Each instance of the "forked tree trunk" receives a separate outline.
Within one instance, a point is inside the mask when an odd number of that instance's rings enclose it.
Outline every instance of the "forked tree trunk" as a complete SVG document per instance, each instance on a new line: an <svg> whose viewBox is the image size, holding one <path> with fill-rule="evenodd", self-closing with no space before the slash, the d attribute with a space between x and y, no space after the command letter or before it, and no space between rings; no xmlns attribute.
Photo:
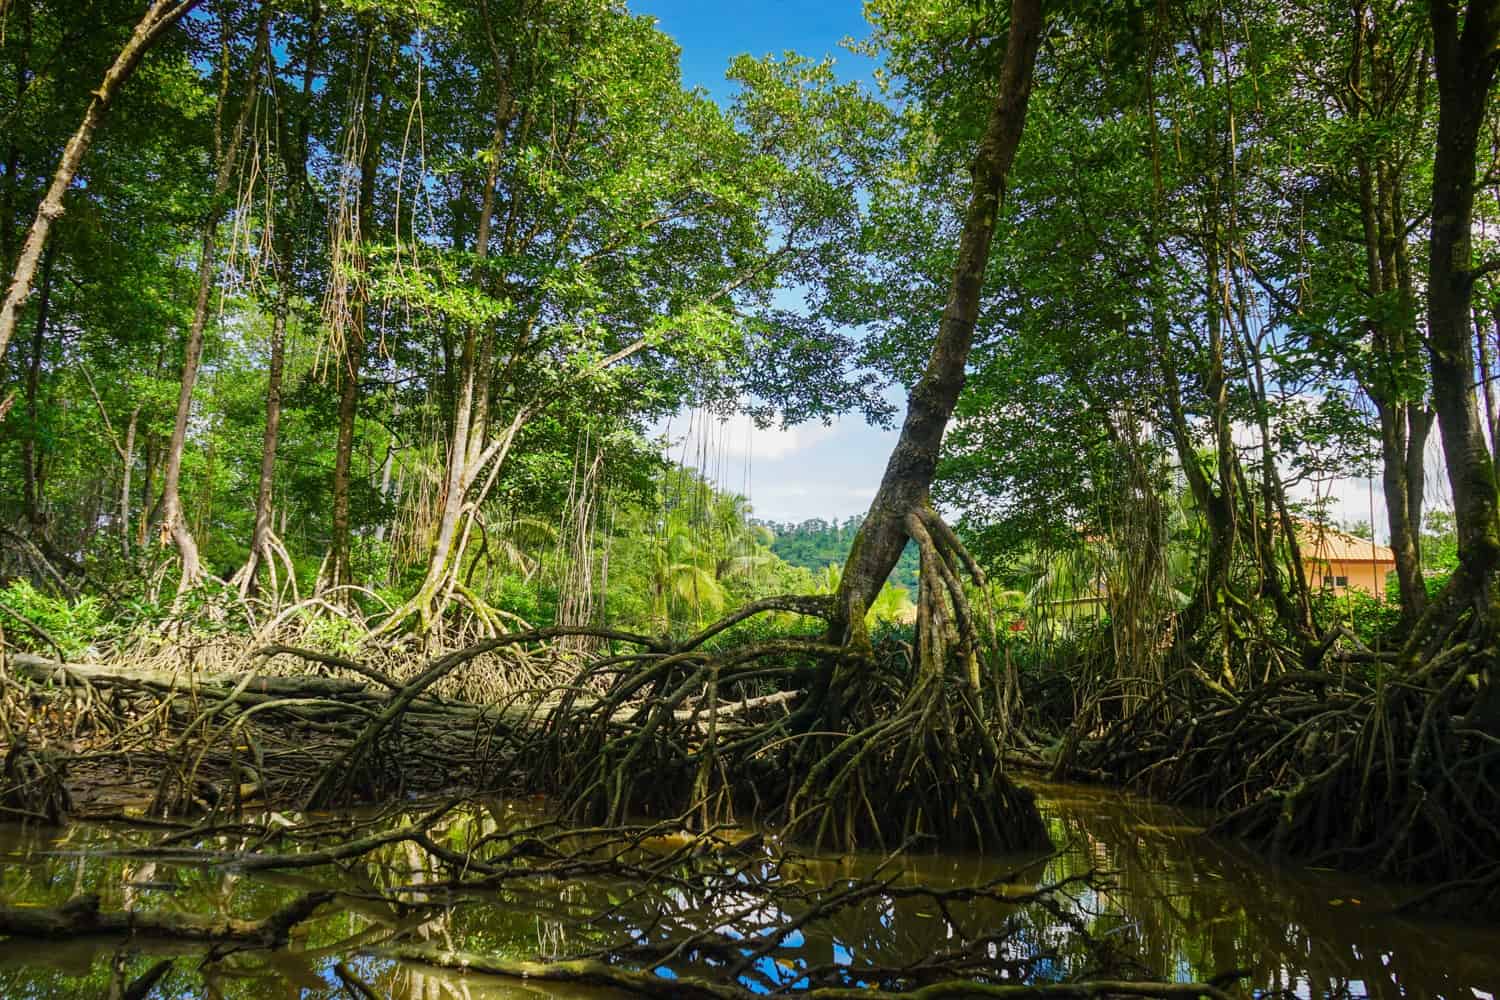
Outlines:
<svg viewBox="0 0 1500 1000"><path fill-rule="evenodd" d="M64 213L64 198L100 124L114 99L131 76L150 47L181 17L201 0L153 0L92 96L82 122L69 140L17 258L15 270L0 310L0 360L4 357L7 346L14 333L22 307L32 291L32 285L52 223Z"/></svg>
<svg viewBox="0 0 1500 1000"><path fill-rule="evenodd" d="M493 329L467 322L458 363L458 380L454 387L454 409L438 523L423 580L414 598L388 619L387 627L393 627L415 613L420 631L426 631L442 612L443 598L460 571L466 511L471 513L470 492L491 460L504 461L488 438L490 385L493 363ZM492 283L486 271L497 206L499 173L515 108L511 70L496 44L488 5L481 1L481 14L490 40L496 88L495 119L474 245L475 265L471 280L481 289ZM515 429L513 425L498 451L507 451Z"/></svg>
<svg viewBox="0 0 1500 1000"><path fill-rule="evenodd" d="M1493 580L1500 563L1500 515L1493 464L1473 388L1474 372L1471 317L1473 283L1472 232L1478 139L1500 55L1500 18L1496 0L1470 0L1460 27L1458 4L1434 1L1430 6L1439 99L1438 131L1433 178L1428 293L1429 350L1434 400L1453 497L1463 595L1486 617L1491 617Z"/></svg>
<svg viewBox="0 0 1500 1000"><path fill-rule="evenodd" d="M1377 409L1382 459L1382 480L1390 542L1395 558L1403 626L1410 629L1420 618L1428 603L1420 547L1425 471L1423 456L1433 417L1418 393L1411 391L1421 365L1416 327L1416 301L1406 245L1408 226L1403 196L1402 165L1385 143L1370 151L1359 150L1355 156L1360 217L1365 253L1366 292L1372 308L1367 320L1374 362L1360 380ZM1406 87L1382 41L1390 27L1378 20L1370 24L1363 9L1354 11L1350 69L1340 98L1350 114L1388 126L1404 107ZM1426 86L1416 84L1415 115L1425 115ZM1425 51L1417 75L1426 73Z"/></svg>
<svg viewBox="0 0 1500 1000"><path fill-rule="evenodd" d="M485 457L492 333L469 322L464 335L441 512L424 579L415 599L420 628L426 630L438 612L438 596L460 569L456 564L457 539L469 492L482 471ZM511 105L508 83L497 60L500 94L476 237L474 281L482 287L488 281L485 271L495 213L499 169L510 119Z"/></svg>
<svg viewBox="0 0 1500 1000"><path fill-rule="evenodd" d="M966 211L948 298L926 370L910 394L907 415L879 487L847 557L836 599L829 637L845 643L861 634L865 611L876 598L899 559L909 537L908 517L926 509L943 435L965 382L967 363L980 310L984 276L995 231L1003 186L1021 140L1043 21L1040 0L1013 0L1005 57L1000 71L998 91L972 166L973 188Z"/></svg>

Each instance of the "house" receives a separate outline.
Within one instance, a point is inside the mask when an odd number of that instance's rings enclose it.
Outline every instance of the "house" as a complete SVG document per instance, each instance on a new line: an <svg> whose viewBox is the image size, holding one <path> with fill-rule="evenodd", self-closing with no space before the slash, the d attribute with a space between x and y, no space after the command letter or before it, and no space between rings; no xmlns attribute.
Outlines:
<svg viewBox="0 0 1500 1000"><path fill-rule="evenodd" d="M1332 528L1305 521L1298 523L1298 541L1304 574L1311 589L1328 589L1339 596L1356 589L1382 598L1385 593L1387 575L1396 569L1395 553L1389 548Z"/></svg>

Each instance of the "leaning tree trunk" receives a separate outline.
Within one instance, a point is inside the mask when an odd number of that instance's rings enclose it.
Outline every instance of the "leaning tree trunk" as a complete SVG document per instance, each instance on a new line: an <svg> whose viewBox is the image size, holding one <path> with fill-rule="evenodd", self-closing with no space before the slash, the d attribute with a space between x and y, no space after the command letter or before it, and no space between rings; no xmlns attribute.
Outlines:
<svg viewBox="0 0 1500 1000"><path fill-rule="evenodd" d="M1036 850L1049 844L1048 831L1030 795L1008 779L1004 770L1004 723L1011 717L1010 680L999 693L1000 710L987 713L979 695L978 633L959 575L964 570L982 587L980 568L928 502L943 432L963 388L1003 186L1021 137L1042 27L1041 0L1014 0L999 85L973 165L974 188L966 211L950 291L926 371L912 392L903 430L833 598L777 598L752 603L686 640L633 638L645 647L640 669L621 666L636 657L606 657L585 668L552 711L534 774L540 786L554 789L566 814L613 823L630 814L690 808L705 824L728 818L740 801L779 826L786 837L846 849L861 845L889 848L920 836L940 845L1011 852ZM917 544L923 559L916 671L875 652L864 629L865 615L909 539ZM732 733L718 728L721 709L681 711L689 698L698 706L716 706L743 681L761 675L756 660L796 661L800 653L820 666L793 666L805 691L791 714ZM825 635L771 642L727 642L722 650L709 651L705 644L739 622L776 609L826 620ZM575 697L601 680L607 693L585 705ZM967 668L965 678L948 668L955 661ZM617 714L625 705L643 699L643 707ZM555 634L595 631L574 626Z"/></svg>
<svg viewBox="0 0 1500 1000"><path fill-rule="evenodd" d="M839 642L862 641L864 614L881 590L911 535L909 520L930 511L929 491L935 474L942 437L966 380L966 366L979 316L983 283L995 230L1003 186L1022 135L1043 21L1040 0L1014 0L1011 7L1011 25L997 93L972 168L973 188L966 212L948 297L927 367L910 394L906 418L876 495L854 541L842 574L829 636Z"/></svg>
<svg viewBox="0 0 1500 1000"><path fill-rule="evenodd" d="M1472 231L1478 142L1500 53L1500 18L1496 0L1471 0L1460 28L1457 5L1443 1L1430 4L1439 100L1438 131L1433 178L1428 291L1429 350L1434 401L1451 486L1458 537L1460 595L1486 619L1491 618L1493 578L1500 563L1500 517L1493 463L1472 386L1474 373L1471 318L1472 292L1476 275L1472 259Z"/></svg>
<svg viewBox="0 0 1500 1000"><path fill-rule="evenodd" d="M52 223L64 213L64 198L111 103L131 76L150 47L181 17L201 0L154 0L107 72L100 86L94 91L82 122L66 145L59 164L20 251L13 276L0 310L0 360L4 357L7 346L16 328L21 308L31 293L32 285Z"/></svg>

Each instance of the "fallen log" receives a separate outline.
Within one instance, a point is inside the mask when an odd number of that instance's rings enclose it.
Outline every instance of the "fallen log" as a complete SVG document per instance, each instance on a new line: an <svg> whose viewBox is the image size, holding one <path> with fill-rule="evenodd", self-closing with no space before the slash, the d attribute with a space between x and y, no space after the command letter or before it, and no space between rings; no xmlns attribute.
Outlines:
<svg viewBox="0 0 1500 1000"><path fill-rule="evenodd" d="M275 949L285 946L292 928L309 918L321 906L335 898L332 891L318 891L304 894L262 920L246 920L229 917L205 917L180 912L102 911L100 898L93 894L75 897L58 908L0 907L0 935L41 939L51 941L75 937L132 935L214 943L237 943L259 948Z"/></svg>
<svg viewBox="0 0 1500 1000"><path fill-rule="evenodd" d="M389 704L397 695L388 691L372 689L366 682L319 676L249 675L219 674L186 674L170 671L63 662L28 653L12 653L8 662L16 678L42 684L80 684L141 690L155 695L190 694L206 700L226 700L233 704L248 706L289 699L327 699L347 706L377 710ZM417 699L407 710L407 715L451 717L455 721L471 721L486 710L483 706L434 698Z"/></svg>

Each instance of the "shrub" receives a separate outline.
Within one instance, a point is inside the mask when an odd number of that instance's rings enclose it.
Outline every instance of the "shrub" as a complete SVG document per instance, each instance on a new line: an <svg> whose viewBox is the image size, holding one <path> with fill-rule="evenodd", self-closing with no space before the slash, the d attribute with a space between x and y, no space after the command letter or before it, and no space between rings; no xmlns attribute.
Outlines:
<svg viewBox="0 0 1500 1000"><path fill-rule="evenodd" d="M101 637L105 629L102 603L97 597L87 596L71 602L65 598L51 596L36 590L27 580L19 579L0 590L0 623L5 627L8 641L21 648L44 654L58 654L65 658L80 658Z"/></svg>

